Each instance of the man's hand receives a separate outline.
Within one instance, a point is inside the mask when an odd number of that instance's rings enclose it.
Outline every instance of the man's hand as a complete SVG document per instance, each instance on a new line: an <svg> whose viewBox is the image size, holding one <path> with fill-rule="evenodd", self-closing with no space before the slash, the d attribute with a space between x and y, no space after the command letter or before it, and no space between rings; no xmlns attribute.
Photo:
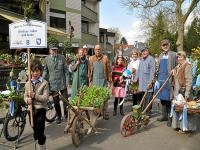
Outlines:
<svg viewBox="0 0 200 150"><path fill-rule="evenodd" d="M152 88L153 84L152 86L152 83L149 83L147 86L147 88L148 90Z"/></svg>
<svg viewBox="0 0 200 150"><path fill-rule="evenodd" d="M111 88L112 84L112 83L108 81L107 85L108 83L108 88Z"/></svg>
<svg viewBox="0 0 200 150"><path fill-rule="evenodd" d="M139 80L135 79L134 78L133 83L137 83L138 81Z"/></svg>
<svg viewBox="0 0 200 150"><path fill-rule="evenodd" d="M80 61L78 60L77 59L76 66L80 64Z"/></svg>

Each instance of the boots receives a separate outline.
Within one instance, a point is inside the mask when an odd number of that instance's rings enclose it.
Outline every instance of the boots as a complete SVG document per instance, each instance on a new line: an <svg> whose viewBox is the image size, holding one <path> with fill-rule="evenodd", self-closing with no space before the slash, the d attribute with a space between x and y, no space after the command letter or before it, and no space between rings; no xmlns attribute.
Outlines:
<svg viewBox="0 0 200 150"><path fill-rule="evenodd" d="M123 111L123 103L120 107L120 113L123 117L125 115Z"/></svg>
<svg viewBox="0 0 200 150"><path fill-rule="evenodd" d="M124 115L123 108L123 104L121 104L120 107L120 113L123 117ZM124 98L120 98L120 103L123 99Z"/></svg>
<svg viewBox="0 0 200 150"><path fill-rule="evenodd" d="M162 105L162 113L160 118L157 118L157 121L163 122L161 121L167 121L168 120L167 115L167 109L165 105Z"/></svg>
<svg viewBox="0 0 200 150"><path fill-rule="evenodd" d="M116 98L115 97L114 106L113 116L116 116L117 115L117 111L118 99Z"/></svg>
<svg viewBox="0 0 200 150"><path fill-rule="evenodd" d="M172 119L171 117L170 119L170 116L171 106L167 106L167 126L170 127L171 127Z"/></svg>

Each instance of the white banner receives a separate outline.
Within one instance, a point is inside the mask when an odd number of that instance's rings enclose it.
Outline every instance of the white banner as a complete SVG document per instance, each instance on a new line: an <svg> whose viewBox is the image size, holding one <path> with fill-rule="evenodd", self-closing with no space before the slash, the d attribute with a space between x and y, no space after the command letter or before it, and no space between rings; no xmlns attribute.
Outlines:
<svg viewBox="0 0 200 150"><path fill-rule="evenodd" d="M46 48L47 46L47 26L45 22L43 22L35 20L29 20L29 22L24 21L26 20L22 20L17 22L9 24L9 37L10 47L11 49L22 48Z"/></svg>

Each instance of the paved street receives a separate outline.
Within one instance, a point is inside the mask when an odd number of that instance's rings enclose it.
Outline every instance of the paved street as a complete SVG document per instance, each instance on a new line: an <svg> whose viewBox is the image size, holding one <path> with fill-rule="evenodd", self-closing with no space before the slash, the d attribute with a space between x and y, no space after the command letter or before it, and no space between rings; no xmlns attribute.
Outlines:
<svg viewBox="0 0 200 150"><path fill-rule="evenodd" d="M165 125L167 123L160 123L156 121L156 117L151 118L151 121L147 128L142 128L140 131L133 135L125 138L120 135L119 128L122 117L118 115L115 117L111 116L111 119L108 121L103 120L100 118L97 123L97 127L102 129L101 132L95 135L90 135L84 139L84 140L78 148L72 144L70 133L69 135L64 135L63 130L65 125L64 121L60 126L54 123L51 124L47 123L46 131L47 139L47 150L68 150L66 149L74 150L132 150L190 150L199 150L200 144L200 133L196 133L191 135L185 135L178 133ZM19 144L19 150L34 150L34 145L32 135L32 131L28 123L27 125L24 134L23 134ZM127 101L125 106L126 112L130 112L129 111L131 107L131 102ZM15 143L8 142L2 137L0 140L0 142L8 145L12 145ZM113 99L109 101L109 110L112 116ZM0 150L6 150L11 149L10 147L0 145Z"/></svg>

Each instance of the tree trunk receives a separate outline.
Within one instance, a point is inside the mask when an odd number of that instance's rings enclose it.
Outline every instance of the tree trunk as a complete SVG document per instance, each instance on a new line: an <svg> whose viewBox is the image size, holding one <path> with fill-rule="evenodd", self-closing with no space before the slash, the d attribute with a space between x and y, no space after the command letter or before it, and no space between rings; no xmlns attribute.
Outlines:
<svg viewBox="0 0 200 150"><path fill-rule="evenodd" d="M177 51L183 51L183 47L184 31L184 17L182 13L182 9L181 8L182 2L178 1L175 3L177 4L176 9L176 15L178 27L178 35L176 43L177 47Z"/></svg>
<svg viewBox="0 0 200 150"><path fill-rule="evenodd" d="M178 35L176 43L177 47L177 51L183 51L183 47L184 37L184 23L183 22L179 20L178 25Z"/></svg>

